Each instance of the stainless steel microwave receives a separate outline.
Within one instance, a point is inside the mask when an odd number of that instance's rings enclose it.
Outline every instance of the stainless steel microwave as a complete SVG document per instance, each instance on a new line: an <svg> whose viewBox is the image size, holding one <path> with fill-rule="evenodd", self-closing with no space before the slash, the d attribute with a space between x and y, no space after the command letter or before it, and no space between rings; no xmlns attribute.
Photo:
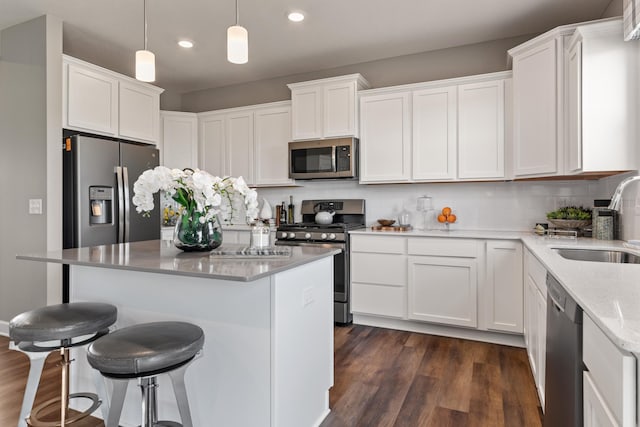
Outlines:
<svg viewBox="0 0 640 427"><path fill-rule="evenodd" d="M289 177L295 179L316 179L357 178L358 172L358 140L354 138L340 138L334 139L289 142Z"/></svg>

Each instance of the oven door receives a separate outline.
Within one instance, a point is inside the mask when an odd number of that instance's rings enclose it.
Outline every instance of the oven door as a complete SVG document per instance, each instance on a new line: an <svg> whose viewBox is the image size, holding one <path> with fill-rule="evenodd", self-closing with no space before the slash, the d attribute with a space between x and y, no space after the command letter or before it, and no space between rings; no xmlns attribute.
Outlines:
<svg viewBox="0 0 640 427"><path fill-rule="evenodd" d="M334 255L334 302L348 302L349 288L349 255L346 243L340 242L325 243L321 242L284 241L278 240L274 245L287 246L316 247L331 248L337 248L342 249L340 253Z"/></svg>

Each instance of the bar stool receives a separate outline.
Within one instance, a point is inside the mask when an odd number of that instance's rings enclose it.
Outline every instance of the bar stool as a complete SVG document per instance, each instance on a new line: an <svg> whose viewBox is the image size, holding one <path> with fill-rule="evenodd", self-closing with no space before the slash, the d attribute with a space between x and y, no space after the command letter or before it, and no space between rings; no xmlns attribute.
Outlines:
<svg viewBox="0 0 640 427"><path fill-rule="evenodd" d="M77 393L69 394L69 348L85 345L108 333L108 329L117 320L117 308L113 305L101 303L79 302L47 306L22 313L14 317L9 324L9 332L12 349L24 352L30 359L30 368L19 420L18 427L27 427L27 422L35 427L65 426L88 416L100 406L101 402L97 395L92 393ZM60 397L51 399L32 409L45 359L52 350L59 350L61 356L62 376ZM68 417L69 398L87 398L93 403L84 412ZM39 415L44 409L59 401L61 402L60 421L42 421Z"/></svg>
<svg viewBox="0 0 640 427"><path fill-rule="evenodd" d="M184 380L184 375L187 367L201 351L204 343L204 333L200 327L186 322L156 322L136 325L120 329L93 342L87 349L87 360L91 366L113 381L113 390L109 412L105 427L118 427L129 380L138 379L142 394L142 427L167 426L176 426L193 427ZM157 420L157 375L167 373L171 379L182 423Z"/></svg>

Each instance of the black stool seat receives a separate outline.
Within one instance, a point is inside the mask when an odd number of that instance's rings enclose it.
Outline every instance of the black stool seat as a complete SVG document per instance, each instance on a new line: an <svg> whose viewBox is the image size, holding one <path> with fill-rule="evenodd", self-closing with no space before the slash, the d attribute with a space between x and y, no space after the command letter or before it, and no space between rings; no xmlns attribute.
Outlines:
<svg viewBox="0 0 640 427"><path fill-rule="evenodd" d="M14 317L9 323L10 337L16 344L23 342L38 342L58 340L64 340L97 333L108 329L117 320L117 308L113 305L101 303L79 302L53 305L36 309L22 313Z"/></svg>
<svg viewBox="0 0 640 427"><path fill-rule="evenodd" d="M152 375L172 370L176 367L193 359L203 346L204 342L204 331L199 327L190 323L180 322L156 322L136 325L121 329L104 336L90 345L87 351L87 359L90 365L106 376L121 378L133 378Z"/></svg>

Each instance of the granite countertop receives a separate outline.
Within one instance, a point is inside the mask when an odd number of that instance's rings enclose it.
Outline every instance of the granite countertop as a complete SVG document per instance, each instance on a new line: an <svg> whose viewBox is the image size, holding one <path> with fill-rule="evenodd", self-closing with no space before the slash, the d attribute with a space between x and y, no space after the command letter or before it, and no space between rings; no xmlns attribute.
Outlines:
<svg viewBox="0 0 640 427"><path fill-rule="evenodd" d="M184 276L189 276L247 282L277 273L339 253L341 249L313 247L291 247L291 256L287 257L259 259L261 258L210 257L208 252L185 252L178 250L170 241L152 240L147 241L62 250L31 254L18 255L17 259L117 269ZM241 244L224 244L218 249L233 249L247 247Z"/></svg>
<svg viewBox="0 0 640 427"><path fill-rule="evenodd" d="M640 355L640 264L623 264L569 260L559 255L553 248L562 247L605 249L623 249L640 255L640 250L636 247L631 247L622 241L608 241L589 238L567 239L538 236L531 232L483 230L474 230L430 231L414 230L406 232L396 232L374 231L369 228L350 232L350 234L362 234L407 237L436 237L520 240L560 283L584 310L585 314L589 316L619 348Z"/></svg>

